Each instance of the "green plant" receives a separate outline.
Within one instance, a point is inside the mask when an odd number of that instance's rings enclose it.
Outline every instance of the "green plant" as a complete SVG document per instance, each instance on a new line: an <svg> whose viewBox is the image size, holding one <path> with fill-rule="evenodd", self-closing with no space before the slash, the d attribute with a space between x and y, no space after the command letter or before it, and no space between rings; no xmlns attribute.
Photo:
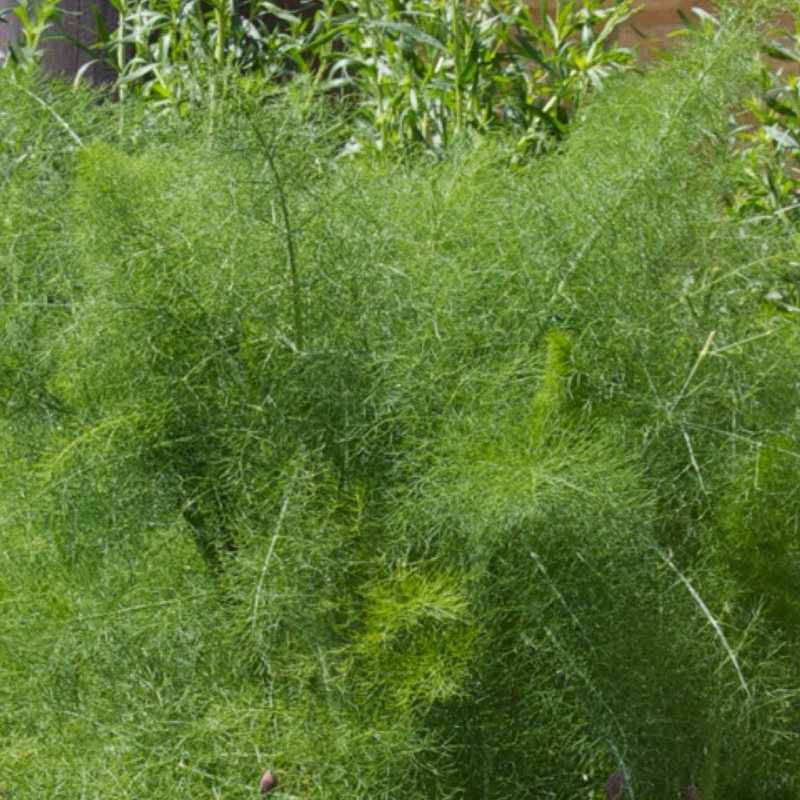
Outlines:
<svg viewBox="0 0 800 800"><path fill-rule="evenodd" d="M287 95L265 104L231 90L181 115L151 115L136 97L117 107L31 85L32 95L0 82L0 114L15 143L3 157L0 282L3 346L0 356L0 604L0 778L13 796L248 797L266 765L288 793L312 799L526 798L540 789L561 800L600 795L609 773L624 772L637 795L667 800L691 782L713 800L782 800L795 796L798 755L796 620L791 571L773 571L771 553L791 554L798 513L789 503L798 456L797 314L764 302L764 292L797 256L791 228L747 224L727 212L731 154L707 146L747 95L758 11L749 2L646 76L619 80L588 104L560 151L511 165L507 139L476 139L433 159L340 158L342 121Z"/></svg>
<svg viewBox="0 0 800 800"><path fill-rule="evenodd" d="M114 0L120 20L115 30L99 29L98 41L90 49L117 72L120 93L135 92L158 104L185 111L197 102L222 75L222 83L232 82L241 88L254 80L261 92L272 80L285 76L295 62L302 63L309 19L308 14L297 14L269 2L234 3L229 0L216 0L211 3L168 0Z"/></svg>
<svg viewBox="0 0 800 800"><path fill-rule="evenodd" d="M800 175L797 164L800 153L800 92L795 66L800 63L798 48L798 32L775 30L764 44L760 65L758 91L747 105L747 120L734 131L735 146L743 161L745 173L732 202L735 211L751 216L777 219L787 223L796 221L800 202ZM776 62L787 66L786 70L775 66Z"/></svg>
<svg viewBox="0 0 800 800"><path fill-rule="evenodd" d="M354 111L355 142L380 150L418 145L441 153L465 131L509 130L522 148L542 149L561 137L589 91L600 86L609 75L632 68L634 55L614 42L614 33L634 12L631 0L559 2L553 10L544 5L537 17L525 3L506 0L472 3L438 0L347 2L336 0L290 11L265 2L233 7L225 0L211 4L195 2L177 4L168 0L145 0L131 4L119 4L120 23L116 32L105 32L100 42L119 74L120 87L184 109L203 92L203 74L227 69L230 83L258 83L299 73L307 75L318 90L344 98Z"/></svg>
<svg viewBox="0 0 800 800"><path fill-rule="evenodd" d="M6 23L6 16L13 15L19 21L19 36L17 41L10 43L4 63L29 71L41 62L43 44L47 37L47 32L53 29L59 18L58 0L41 0L37 2L29 2L25 0L0 11L0 23Z"/></svg>
<svg viewBox="0 0 800 800"><path fill-rule="evenodd" d="M516 2L343 2L327 2L317 19L323 23L308 43L312 53L323 43L322 57L331 86L355 103L359 142L381 149L416 144L440 152L466 131L482 133L499 129L508 130L522 148L542 149L562 137L590 88L598 88L609 75L632 67L634 54L613 42L614 31L634 13L630 1L559 2L552 10L544 3L537 16L526 3Z"/></svg>

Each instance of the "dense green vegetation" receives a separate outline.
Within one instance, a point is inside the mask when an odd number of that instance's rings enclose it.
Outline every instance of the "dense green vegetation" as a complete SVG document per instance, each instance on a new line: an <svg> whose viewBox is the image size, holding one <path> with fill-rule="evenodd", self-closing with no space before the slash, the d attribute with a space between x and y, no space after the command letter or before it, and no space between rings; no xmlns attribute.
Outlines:
<svg viewBox="0 0 800 800"><path fill-rule="evenodd" d="M477 3L448 0L293 0L275 4L268 0L111 0L119 19L112 31L100 24L95 43L84 38L78 45L93 56L76 77L79 82L85 69L101 60L116 76L120 97L134 93L161 107L185 111L233 87L263 96L283 91L289 79L349 110L349 148L381 151L419 149L441 154L466 132L483 134L503 131L513 136L520 151L543 151L565 136L571 122L592 90L600 87L609 76L634 68L635 54L615 41L618 30L634 13L633 0L567 0L533 11L523 0L483 0ZM9 47L9 62L18 70L37 68L48 40L67 34L58 0L23 1L0 16L15 14L23 35ZM210 74L218 85L209 90Z"/></svg>
<svg viewBox="0 0 800 800"><path fill-rule="evenodd" d="M130 5L120 4L121 21L114 35L103 36L98 48L118 73L121 92L135 91L154 102L184 109L205 93L200 78L206 70L235 66L238 85L262 87L265 76L278 83L290 76L304 78L308 84L352 109L350 147L372 149L421 148L442 154L466 131L484 133L503 130L512 134L521 150L543 150L565 135L571 121L592 89L600 87L608 76L633 68L635 54L614 41L619 27L635 13L631 0L586 0L545 5L535 12L522 0L484 0L475 3L452 0L324 0L278 5L258 0L239 3L162 0L138 0Z"/></svg>
<svg viewBox="0 0 800 800"><path fill-rule="evenodd" d="M798 242L791 215L746 188L766 173L730 148L730 115L743 109L757 82L758 8L750 2L699 33L682 54L641 75L620 76L589 104L560 149L521 160L516 136L458 137L437 153L348 153L352 119L298 82L264 100L227 78L209 77L197 103L157 115L137 98L116 102L47 84L21 70L0 74L0 798L243 798L253 796L261 769L274 768L281 796L305 799L602 798L607 775L623 770L633 798L665 800L696 784L705 800L789 800L799 793L800 429Z"/></svg>

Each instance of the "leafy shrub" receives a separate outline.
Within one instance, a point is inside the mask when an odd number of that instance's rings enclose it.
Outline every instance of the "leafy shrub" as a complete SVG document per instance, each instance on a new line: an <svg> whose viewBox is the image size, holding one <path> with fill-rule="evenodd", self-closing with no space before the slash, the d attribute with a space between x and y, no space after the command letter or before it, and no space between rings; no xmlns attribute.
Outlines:
<svg viewBox="0 0 800 800"><path fill-rule="evenodd" d="M600 86L608 75L631 67L634 54L614 44L613 33L634 12L630 2L590 2L560 4L552 12L544 4L538 18L525 3L485 2L473 5L456 2L426 3L366 2L332 3L322 9L320 31L309 45L316 55L318 39L327 45L320 55L330 85L356 100L356 123L363 130L357 138L382 150L415 142L439 152L447 148L453 138L467 131L483 132L498 128L509 130L521 146L540 148L562 137L589 89Z"/></svg>
<svg viewBox="0 0 800 800"><path fill-rule="evenodd" d="M800 150L798 142L798 78L796 70L800 60L797 47L798 34L776 29L763 48L764 59L761 63L758 91L747 104L749 119L735 131L736 146L746 164L745 176L734 198L734 208L738 211L753 216L796 222L798 202L798 176L797 161Z"/></svg>
<svg viewBox="0 0 800 800"><path fill-rule="evenodd" d="M388 1L332 0L288 10L264 1L232 6L225 1L180 3L146 0L131 5L119 4L120 26L102 42L120 73L120 85L184 108L202 93L202 71L226 68L271 78L305 72L317 90L343 99L354 108L355 142L381 150L417 144L441 153L460 133L510 130L522 147L540 148L561 137L587 94L612 74L632 67L634 55L614 42L614 31L633 14L632 0L587 0L561 3L551 12L545 4L537 18L524 2L487 0L477 4L440 0Z"/></svg>
<svg viewBox="0 0 800 800"><path fill-rule="evenodd" d="M11 218L25 221L25 189L46 183L51 196L44 235L21 238L13 223L2 228L3 321L18 361L2 377L9 397L28 399L33 385L52 401L0 407L4 549L0 570L3 614L0 641L0 774L12 795L247 796L267 759L289 792L311 798L526 797L540 789L564 800L600 793L608 774L623 771L640 795L665 800L693 782L709 797L738 800L793 796L797 772L797 659L783 644L796 636L791 579L776 587L759 610L771 572L761 544L791 551L796 508L775 502L790 490L797 454L797 315L764 299L797 251L791 230L742 223L724 205L740 163L707 137L725 135L729 111L741 103L758 40L752 9L741 7L712 34L651 74L618 82L596 98L559 153L509 167L510 151L497 141L466 143L438 161L337 158L339 121L291 99L260 107L249 95L221 97L183 119L139 117L135 103L121 106L113 130L84 131L55 98L40 96L79 138L24 92L4 112L50 122L53 140L70 149L49 182L16 167L2 188ZM53 309L44 300L55 276L66 303ZM39 310L41 327L27 324L30 302ZM22 296L20 276L36 276Z"/></svg>

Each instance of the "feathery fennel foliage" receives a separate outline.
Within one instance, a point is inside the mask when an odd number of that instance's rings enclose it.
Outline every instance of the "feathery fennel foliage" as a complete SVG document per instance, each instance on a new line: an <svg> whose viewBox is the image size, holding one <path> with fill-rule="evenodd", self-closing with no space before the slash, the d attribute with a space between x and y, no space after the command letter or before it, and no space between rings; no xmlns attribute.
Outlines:
<svg viewBox="0 0 800 800"><path fill-rule="evenodd" d="M726 114L741 101L758 41L751 20L741 8L716 31L644 77L621 80L594 101L562 152L514 169L500 145L474 146L434 164L337 159L335 123L289 103L260 108L232 99L221 118L150 121L123 107L112 131L90 121L93 107L55 108L82 144L31 97L3 85L4 115L24 134L46 119L55 145L13 165L3 185L0 531L0 787L11 797L250 797L259 769L270 763L287 793L304 798L598 797L608 772L625 770L635 796L667 800L692 783L708 798L788 798L797 794L797 658L786 645L798 639L794 553L798 459L797 313L768 300L797 251L791 229L748 225L725 211L738 167L724 146Z"/></svg>

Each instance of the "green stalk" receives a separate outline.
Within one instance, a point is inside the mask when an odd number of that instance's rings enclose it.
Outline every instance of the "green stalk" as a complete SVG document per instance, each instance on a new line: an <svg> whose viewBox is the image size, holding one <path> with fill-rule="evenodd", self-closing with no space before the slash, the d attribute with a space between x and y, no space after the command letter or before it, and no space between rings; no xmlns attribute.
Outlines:
<svg viewBox="0 0 800 800"><path fill-rule="evenodd" d="M293 317L294 345L298 351L302 351L304 344L304 323L302 311L302 301L301 288L294 236L287 199L282 179L275 160L272 144L268 142L248 111L244 111L248 117L259 142L263 147L267 164L275 180L279 208L283 223L285 238L286 257L290 275Z"/></svg>
<svg viewBox="0 0 800 800"><path fill-rule="evenodd" d="M217 39L215 49L215 60L218 66L222 66L224 55L224 50L223 27L225 23L225 20L222 12L221 5L216 5L214 12L215 19L217 26Z"/></svg>
<svg viewBox="0 0 800 800"><path fill-rule="evenodd" d="M284 225L286 253L290 276L292 292L293 322L296 348L302 352L304 344L304 326L303 322L301 290L294 238L286 195L284 189L282 180L275 162L272 148L266 148L265 153L267 162L275 180L281 214Z"/></svg>
<svg viewBox="0 0 800 800"><path fill-rule="evenodd" d="M117 35L116 56L118 75L122 77L125 67L125 47L123 42L125 29L125 21L127 17L127 9L124 3L119 8L119 18L117 28ZM120 80L119 85L120 100L124 98L125 90L125 84Z"/></svg>
<svg viewBox="0 0 800 800"><path fill-rule="evenodd" d="M450 0L451 12L451 35L453 40L454 54L455 86L455 131L457 134L461 132L463 124L463 100L461 83L462 65L462 61L459 19L459 0Z"/></svg>

